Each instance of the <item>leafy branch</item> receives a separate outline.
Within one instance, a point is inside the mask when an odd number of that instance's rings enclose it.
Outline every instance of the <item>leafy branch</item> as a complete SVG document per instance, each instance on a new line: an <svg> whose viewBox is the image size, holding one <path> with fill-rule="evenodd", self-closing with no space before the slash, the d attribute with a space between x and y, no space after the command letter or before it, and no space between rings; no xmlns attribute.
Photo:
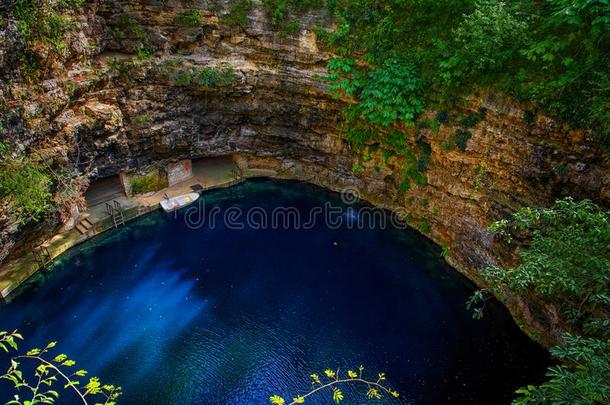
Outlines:
<svg viewBox="0 0 610 405"><path fill-rule="evenodd" d="M287 405L300 404L304 403L306 399L320 391L327 389L332 390L332 400L337 404L344 400L344 395L339 387L340 385L357 383L367 385L367 391L366 395L368 399L381 399L384 392L394 398L399 398L399 393L389 388L382 383L386 380L385 373L379 373L376 380L370 380L363 377L364 366L360 366L358 372L351 370L347 370L347 376L342 378L338 369L335 371L328 369L324 370L324 376L321 378L319 374L311 374L310 377L312 381L312 389L305 394L294 397ZM278 395L274 395L269 398L272 405L286 405L286 400Z"/></svg>
<svg viewBox="0 0 610 405"><path fill-rule="evenodd" d="M5 379L11 381L19 392L22 388L27 394L29 390L28 399L22 399L19 394L15 394L13 399L9 401L6 405L16 405L53 404L59 396L58 392L52 389L53 385L59 381L63 382L64 388L74 392L81 404L88 405L89 398L96 396L95 404L113 405L122 392L120 387L102 384L99 378L93 376L85 383L80 379L89 373L85 370L79 369L75 371L71 369L77 364L65 354L59 354L54 357L50 358L50 350L54 348L57 342L51 342L42 349L34 348L21 355L17 355L11 358L9 368L5 374L0 375L0 379ZM17 341L24 339L16 330L10 333L0 331L0 348L8 353L10 348L16 351L18 347ZM37 365L33 373L33 383L26 379L20 366L23 361L27 362L32 361Z"/></svg>
<svg viewBox="0 0 610 405"><path fill-rule="evenodd" d="M610 256L607 251L610 244L610 212L599 207L587 200L576 201L571 198L565 198L556 201L552 208L523 208L514 213L511 218L495 222L490 229L511 244L517 244L523 249L520 253L521 262L514 268L487 267L480 272L489 288L476 291L467 302L467 307L473 309L475 318L482 318L485 302L493 295L501 297L508 293L536 297L546 304L555 305L561 312L567 328L577 331L579 335L567 333L563 335L564 344L550 349L550 353L559 360L560 364L549 368L547 374L548 380L539 386L529 385L516 391L519 396L514 400L515 404L537 404L542 403L577 404L610 403L610 293Z"/></svg>

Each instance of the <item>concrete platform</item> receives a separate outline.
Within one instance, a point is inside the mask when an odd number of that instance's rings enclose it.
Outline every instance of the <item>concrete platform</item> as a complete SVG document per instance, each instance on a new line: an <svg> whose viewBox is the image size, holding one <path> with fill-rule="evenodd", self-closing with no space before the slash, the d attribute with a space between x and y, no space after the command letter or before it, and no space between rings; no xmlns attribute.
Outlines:
<svg viewBox="0 0 610 405"><path fill-rule="evenodd" d="M230 186L250 177L273 177L278 174L269 170L253 170L242 173L231 157L227 157L199 159L193 162L193 177L182 182L154 193L130 198L113 192L107 193L113 200L117 200L123 206L125 221L129 221L151 212L159 208L159 203L166 193L170 197L193 192L191 186L198 184L202 186L201 192L212 189ZM48 250L51 257L51 262L67 250L101 233L114 229L113 221L106 211L104 198L97 198L101 193L97 193L95 198L89 200L96 204L90 206L81 219L86 217L93 224L93 228L86 234L82 234L75 229L59 233L44 241L40 241ZM32 252L18 257L9 257L0 268L0 299L10 299L10 294L20 285L41 269L40 264L36 260Z"/></svg>

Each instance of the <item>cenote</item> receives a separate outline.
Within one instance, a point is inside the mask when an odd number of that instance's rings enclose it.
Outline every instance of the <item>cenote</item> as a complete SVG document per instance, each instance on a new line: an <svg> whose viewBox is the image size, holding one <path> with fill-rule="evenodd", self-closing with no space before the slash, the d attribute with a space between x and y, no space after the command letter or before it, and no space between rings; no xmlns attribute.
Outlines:
<svg viewBox="0 0 610 405"><path fill-rule="evenodd" d="M476 286L445 264L439 248L411 229L352 229L346 225L334 229L319 221L311 228L232 229L221 220L198 227L187 226L185 219L190 208L172 216L156 212L92 240L63 256L50 271L35 276L9 303L0 307L1 330L19 329L27 339L23 346L39 346L56 339L60 349L105 382L122 386L124 393L118 402L133 404L265 404L272 393L287 397L305 392L310 386L309 374L329 368L344 370L364 365L366 373L386 372L389 384L401 393L400 399L388 403L448 403L491 404L508 403L519 386L541 381L549 361L545 350L526 337L499 303L491 302L482 321L473 320L464 303ZM257 206L267 213L278 207L294 207L302 214L327 202L346 208L339 195L305 183L264 179L246 182L234 187L204 194L205 210L250 209ZM347 403L362 403L364 386L343 387ZM0 381L0 400L6 402L13 394L11 382ZM308 403L331 404L330 393L324 391L309 399ZM72 403L67 390L58 403Z"/></svg>

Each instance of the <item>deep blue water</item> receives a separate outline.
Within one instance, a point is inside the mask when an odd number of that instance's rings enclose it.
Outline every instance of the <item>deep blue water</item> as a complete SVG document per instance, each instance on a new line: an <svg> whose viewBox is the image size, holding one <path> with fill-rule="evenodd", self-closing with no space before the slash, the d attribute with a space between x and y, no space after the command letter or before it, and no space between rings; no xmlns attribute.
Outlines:
<svg viewBox="0 0 610 405"><path fill-rule="evenodd" d="M175 217L158 212L135 221L119 231L98 237L64 256L51 271L35 278L8 304L0 307L0 330L18 329L27 337L24 346L39 346L51 340L59 340L58 347L103 381L123 386L122 404L264 404L273 392L288 397L308 390L310 373L328 368L345 370L363 364L371 375L384 371L390 384L401 393L401 399L390 403L442 403L497 404L509 402L513 391L521 385L540 381L548 361L545 351L520 332L503 307L492 301L483 320L475 321L463 304L475 286L444 263L439 248L412 230L328 228L321 220L311 229L228 229L221 219L195 230L185 226L185 209ZM277 206L294 206L302 213L328 202L345 207L338 195L304 183L260 180L205 194L206 211L213 207L225 214L227 209L261 207L268 213ZM365 403L362 389L345 389L348 403ZM0 379L0 402L10 399L9 383ZM329 393L321 393L307 403L331 403ZM67 390L58 403L73 403ZM9 357L0 354L3 368Z"/></svg>

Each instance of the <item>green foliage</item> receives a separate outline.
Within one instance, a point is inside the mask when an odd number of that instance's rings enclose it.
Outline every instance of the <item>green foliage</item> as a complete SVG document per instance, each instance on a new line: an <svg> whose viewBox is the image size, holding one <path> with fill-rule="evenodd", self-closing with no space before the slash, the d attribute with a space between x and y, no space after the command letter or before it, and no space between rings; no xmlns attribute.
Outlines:
<svg viewBox="0 0 610 405"><path fill-rule="evenodd" d="M14 20L24 43L24 47L15 51L12 57L19 67L19 74L24 81L31 83L39 81L44 73L45 64L48 56L61 54L68 46L64 39L65 32L72 30L78 26L77 20L71 15L72 11L79 9L84 0L68 0L57 2L30 0L16 0L12 6L12 16L10 12L3 20L6 24L9 18ZM41 48L39 45L43 45L47 52L40 52Z"/></svg>
<svg viewBox="0 0 610 405"><path fill-rule="evenodd" d="M365 118L375 125L388 128L394 121L412 125L418 115L424 111L422 96L423 85L412 64L406 61L397 59L388 59L378 68L365 73L358 69L352 59L334 59L329 62L328 68L330 73L327 79L332 83L329 89L338 96L343 95L355 98L358 102L351 107L354 110L350 112L354 119Z"/></svg>
<svg viewBox="0 0 610 405"><path fill-rule="evenodd" d="M482 117L481 115L477 114L470 114L461 119L458 123L460 125L466 128L470 128L475 126L476 125L481 121Z"/></svg>
<svg viewBox="0 0 610 405"><path fill-rule="evenodd" d="M248 23L248 16L252 8L252 4L251 0L229 0L229 9L227 13L222 16L221 21L225 24L232 26L246 27Z"/></svg>
<svg viewBox="0 0 610 405"><path fill-rule="evenodd" d="M139 21L134 18L126 13L121 14L115 27L113 27L111 31L116 40L123 40L125 39L138 40L142 41L147 39L147 33L146 31Z"/></svg>
<svg viewBox="0 0 610 405"><path fill-rule="evenodd" d="M270 18L273 24L276 25L280 24L283 20L287 12L287 0L263 0L263 6L265 11Z"/></svg>
<svg viewBox="0 0 610 405"><path fill-rule="evenodd" d="M419 149L419 156L417 160L417 168L418 172L423 173L428 169L430 158L432 151L431 146L426 143L419 143L418 147Z"/></svg>
<svg viewBox="0 0 610 405"><path fill-rule="evenodd" d="M51 197L50 189L52 182L50 177L46 170L39 163L25 159L15 159L5 154L0 154L0 195L4 201L8 201L15 217L22 223L39 220L42 214L46 212L49 207L49 201Z"/></svg>
<svg viewBox="0 0 610 405"><path fill-rule="evenodd" d="M420 99L425 107L441 106L480 87L507 93L519 99L530 99L536 101L539 109L568 121L574 126L591 128L603 139L610 143L610 5L607 0L519 0L511 2L488 0L392 0L381 2L374 0L339 0L328 3L329 9L336 18L336 29L333 33L317 30L326 45L345 58L358 58L366 63L364 70L375 70L391 59L408 60L418 74L426 92Z"/></svg>
<svg viewBox="0 0 610 405"><path fill-rule="evenodd" d="M140 114L135 117L134 122L139 126L145 126L149 124L150 124L151 120L150 117L146 114Z"/></svg>
<svg viewBox="0 0 610 405"><path fill-rule="evenodd" d="M483 179L485 174L485 164L482 162L480 162L476 170L476 177L474 183L473 192L471 196L471 199L475 198L474 197L479 191L483 183Z"/></svg>
<svg viewBox="0 0 610 405"><path fill-rule="evenodd" d="M153 172L145 175L136 175L130 176L131 189L134 194L142 194L150 192L158 191L166 187L167 187L167 180L157 172Z"/></svg>
<svg viewBox="0 0 610 405"><path fill-rule="evenodd" d="M525 87L529 95L536 99L542 107L563 117L576 126L590 126L607 142L610 134L610 3L606 0L546 0L546 13L542 14L535 37L522 52L527 61L537 68L521 72L525 83L532 81L532 85Z"/></svg>
<svg viewBox="0 0 610 405"><path fill-rule="evenodd" d="M75 27L76 21L70 16L63 14L66 11L76 9L85 2L82 0L70 0L58 2L41 2L34 0L16 0L13 10L13 15L17 22L18 30L28 43L40 40L57 48L62 48L66 46L61 41L65 32Z"/></svg>
<svg viewBox="0 0 610 405"><path fill-rule="evenodd" d="M559 200L550 208L542 209L524 208L513 214L512 220L495 223L493 229L508 238L514 232L531 232L531 239L528 249L522 252L520 265L511 269L488 268L481 273L490 284L493 291L505 288L521 294L531 292L550 302L557 304L569 321L582 328L584 332L595 335L599 333L607 334L609 330L604 327L609 317L610 299L610 256L609 252L610 240L610 211L604 211L587 200L577 202L570 198Z"/></svg>
<svg viewBox="0 0 610 405"><path fill-rule="evenodd" d="M368 399L381 399L385 393L391 398L399 398L399 393L387 387L384 382L386 378L384 373L379 373L376 379L368 379L363 376L364 367L360 366L357 371L349 370L342 376L338 370L325 369L322 374L312 373L310 377L313 385L307 393L293 397L289 405L305 403L306 399L315 394L321 391L330 391L332 394L332 401L337 404L341 403L345 398L343 393L339 387L347 384L363 384L367 386L367 391L366 395ZM269 396L270 404L277 405L285 405L287 402L282 396L276 395Z"/></svg>
<svg viewBox="0 0 610 405"><path fill-rule="evenodd" d="M225 86L235 82L237 78L232 67L231 66L221 67L222 68L210 67L193 68L188 71L180 71L175 73L174 78L174 83L176 86L183 87L191 86L208 87Z"/></svg>
<svg viewBox="0 0 610 405"><path fill-rule="evenodd" d="M456 148L462 151L466 150L468 141L472 136L472 132L459 129L453 132L445 141L441 146L447 150L455 149Z"/></svg>
<svg viewBox="0 0 610 405"><path fill-rule="evenodd" d="M154 51L144 48L142 48L137 50L136 55L138 59L143 60L151 58L154 54Z"/></svg>
<svg viewBox="0 0 610 405"><path fill-rule="evenodd" d="M396 188L401 194L410 188L411 180L421 185L427 184L427 179L420 174L426 170L431 150L429 145L418 148L419 158L413 153L403 132L395 128L403 126L412 126L416 118L424 109L421 94L423 90L421 81L410 62L397 59L386 60L379 68L366 70L358 67L353 59L345 58L337 58L330 61L328 65L329 73L328 80L331 84L329 88L336 98L345 97L354 101L344 110L346 138L356 149L372 144L380 144L386 152L403 158L403 176Z"/></svg>
<svg viewBox="0 0 610 405"><path fill-rule="evenodd" d="M561 365L550 368L547 374L550 380L538 387L528 386L517 391L521 396L515 402L519 404L540 403L575 404L608 403L610 396L610 274L610 211L604 211L588 200L576 201L570 198L557 200L553 207L540 209L524 208L514 213L511 219L496 222L489 228L513 244L516 239L524 241L526 247L520 254L521 261L518 266L508 269L490 267L481 272L491 292L500 297L508 291L524 296L534 295L544 302L556 306L573 329L581 332L585 337L566 334L564 346L551 349L551 353L562 361ZM475 308L474 317L482 318L485 299L484 291L478 290L468 301L467 306Z"/></svg>
<svg viewBox="0 0 610 405"><path fill-rule="evenodd" d="M71 392L78 398L78 402L88 404L90 399L94 398L96 403L103 403L107 405L116 405L116 400L121 394L121 388L112 385L102 384L99 378L93 376L87 380L81 380L88 374L86 370L73 368L77 364L65 354L58 354L53 357L49 352L56 346L56 342L51 342L42 349L35 348L28 351L24 354L13 356L10 361L10 365L6 373L2 374L0 378L12 382L18 393L14 395L14 399L8 401L6 405L20 405L53 404L60 396L58 391L52 388L58 385ZM11 349L17 352L18 348L18 341L24 339L18 331L8 332L0 331L0 348L9 353ZM32 378L24 377L24 371L20 368L22 363L31 363L35 365Z"/></svg>
<svg viewBox="0 0 610 405"><path fill-rule="evenodd" d="M427 235L431 233L431 226L430 224L426 219L422 220L416 225L418 230L422 233Z"/></svg>
<svg viewBox="0 0 610 405"><path fill-rule="evenodd" d="M361 90L357 96L362 101L357 104L360 115L364 116L374 124L386 127L393 122L402 122L412 125L418 115L424 111L424 105L421 97L422 83L412 64L405 61L394 59L387 59L381 67L370 72Z"/></svg>
<svg viewBox="0 0 610 405"><path fill-rule="evenodd" d="M549 368L547 372L548 381L539 386L527 386L516 391L519 396L512 402L517 405L554 403L552 404L610 404L610 340L603 340L583 337L566 334L564 338L565 342L563 346L551 348L550 353L562 363Z"/></svg>
<svg viewBox="0 0 610 405"><path fill-rule="evenodd" d="M272 24L277 27L283 27L289 14L302 13L314 9L318 9L324 7L324 0L263 0L263 8L264 10L271 20Z"/></svg>
<svg viewBox="0 0 610 405"><path fill-rule="evenodd" d="M187 10L181 13L175 17L175 21L176 25L184 27L195 27L200 26L203 15L200 10L192 9L191 10Z"/></svg>
<svg viewBox="0 0 610 405"><path fill-rule="evenodd" d="M517 8L496 0L477 0L474 4L474 10L465 16L453 32L453 41L440 45L452 48L448 52L449 57L439 62L440 76L447 86L458 86L464 80L479 84L483 81L493 81L498 71L502 72L507 62L511 60L526 43L528 24L526 17L520 14Z"/></svg>
<svg viewBox="0 0 610 405"><path fill-rule="evenodd" d="M298 34L300 30L300 26L297 18L291 18L280 30L280 35L283 36L287 36L294 35Z"/></svg>

